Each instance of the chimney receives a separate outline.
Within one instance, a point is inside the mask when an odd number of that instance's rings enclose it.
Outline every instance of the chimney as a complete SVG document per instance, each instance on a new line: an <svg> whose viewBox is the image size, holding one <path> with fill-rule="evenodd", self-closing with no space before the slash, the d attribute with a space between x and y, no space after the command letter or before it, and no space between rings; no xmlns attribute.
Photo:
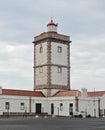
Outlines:
<svg viewBox="0 0 105 130"><path fill-rule="evenodd" d="M2 95L2 87L0 85L0 95Z"/></svg>
<svg viewBox="0 0 105 130"><path fill-rule="evenodd" d="M87 89L86 88L82 88L81 91L81 96L83 97L87 97Z"/></svg>

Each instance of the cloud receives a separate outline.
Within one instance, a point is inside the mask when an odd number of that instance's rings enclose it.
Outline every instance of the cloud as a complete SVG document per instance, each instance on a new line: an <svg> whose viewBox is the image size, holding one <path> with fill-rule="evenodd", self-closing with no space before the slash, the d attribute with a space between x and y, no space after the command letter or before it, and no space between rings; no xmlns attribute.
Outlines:
<svg viewBox="0 0 105 130"><path fill-rule="evenodd" d="M32 58L33 53L32 51L33 47L32 49L33 46L29 45L20 45L20 44L17 46L10 45L8 44L6 45L2 43L0 46L1 50L0 55L0 59L2 59L2 62L0 62L6 65L7 65L5 69L5 71L7 67L11 72L11 69L15 70L15 69L17 70L21 67L25 68L23 67L30 65L32 62L33 56ZM10 64L10 68L9 66Z"/></svg>
<svg viewBox="0 0 105 130"><path fill-rule="evenodd" d="M98 90L102 89L104 87L102 87L105 82L104 80L105 76L105 63L104 58L105 60L105 54L104 49L105 51L105 45L104 47L105 40L104 36L99 36L97 40L96 37L86 37L82 39L76 40L75 41L74 45L71 45L71 83L73 88L75 87L79 87L79 88L83 87L87 87L88 89L93 90L93 88L96 88Z"/></svg>
<svg viewBox="0 0 105 130"><path fill-rule="evenodd" d="M29 45L20 45L20 44L16 46L15 44L15 46L10 44L4 44L0 42L0 49L1 47L0 56L0 60L1 58L0 64L1 68L0 66L0 78L1 84L2 84L9 87L10 82L14 87L14 84L16 88L17 85L16 84L20 84L15 82L15 81L19 81L20 79L20 83L23 84L22 82L22 78L25 85L26 82L25 79L27 79L28 83L30 80L30 84L32 84L31 81L32 83L33 75L33 67L32 69L33 63L33 53L32 49L33 51L33 46ZM27 88L27 86L24 86L24 88ZM30 87L31 88L33 86L30 86ZM11 84L10 87L12 86ZM16 44L18 44L17 42ZM8 84L5 84L6 83ZM21 85L20 86L21 88Z"/></svg>

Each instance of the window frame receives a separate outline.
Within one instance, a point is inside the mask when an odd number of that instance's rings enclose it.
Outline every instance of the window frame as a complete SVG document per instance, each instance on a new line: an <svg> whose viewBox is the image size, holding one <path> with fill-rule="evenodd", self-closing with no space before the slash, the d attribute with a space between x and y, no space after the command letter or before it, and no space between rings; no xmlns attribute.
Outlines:
<svg viewBox="0 0 105 130"><path fill-rule="evenodd" d="M57 67L57 71L58 73L62 73L62 67Z"/></svg>
<svg viewBox="0 0 105 130"><path fill-rule="evenodd" d="M26 103L22 102L20 104L20 110L25 110L25 104Z"/></svg>
<svg viewBox="0 0 105 130"><path fill-rule="evenodd" d="M60 46L57 47L57 52L60 53L62 53L62 47Z"/></svg>
<svg viewBox="0 0 105 130"><path fill-rule="evenodd" d="M44 47L40 46L39 51L39 53L43 53L43 48Z"/></svg>
<svg viewBox="0 0 105 130"><path fill-rule="evenodd" d="M10 108L10 102L5 102L5 109L9 110Z"/></svg>
<svg viewBox="0 0 105 130"><path fill-rule="evenodd" d="M39 73L43 73L43 67L39 67Z"/></svg>
<svg viewBox="0 0 105 130"><path fill-rule="evenodd" d="M63 103L60 103L60 111L63 111Z"/></svg>

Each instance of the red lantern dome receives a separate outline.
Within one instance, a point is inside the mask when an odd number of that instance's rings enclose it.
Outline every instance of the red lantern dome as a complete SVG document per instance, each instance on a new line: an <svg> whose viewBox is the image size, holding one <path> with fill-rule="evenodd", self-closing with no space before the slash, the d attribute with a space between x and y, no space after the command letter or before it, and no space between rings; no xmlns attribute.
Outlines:
<svg viewBox="0 0 105 130"><path fill-rule="evenodd" d="M56 23L51 19L51 20L47 25L47 31L50 32L57 32L57 28L58 24Z"/></svg>
<svg viewBox="0 0 105 130"><path fill-rule="evenodd" d="M54 22L53 22L52 18L51 21L46 25L49 26L56 26L58 25Z"/></svg>

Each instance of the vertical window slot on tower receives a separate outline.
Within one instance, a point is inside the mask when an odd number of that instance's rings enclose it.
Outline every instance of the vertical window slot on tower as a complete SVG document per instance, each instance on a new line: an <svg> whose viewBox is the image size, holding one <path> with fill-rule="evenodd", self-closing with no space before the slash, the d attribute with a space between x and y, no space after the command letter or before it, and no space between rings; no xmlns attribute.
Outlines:
<svg viewBox="0 0 105 130"><path fill-rule="evenodd" d="M62 47L58 46L57 51L59 52L57 53L62 53Z"/></svg>
<svg viewBox="0 0 105 130"><path fill-rule="evenodd" d="M41 45L39 51L41 54L43 51L43 47Z"/></svg>
<svg viewBox="0 0 105 130"><path fill-rule="evenodd" d="M44 72L43 71L43 67L40 67L39 70L40 73Z"/></svg>
<svg viewBox="0 0 105 130"><path fill-rule="evenodd" d="M60 67L57 68L58 73L61 73L62 72L62 68Z"/></svg>

